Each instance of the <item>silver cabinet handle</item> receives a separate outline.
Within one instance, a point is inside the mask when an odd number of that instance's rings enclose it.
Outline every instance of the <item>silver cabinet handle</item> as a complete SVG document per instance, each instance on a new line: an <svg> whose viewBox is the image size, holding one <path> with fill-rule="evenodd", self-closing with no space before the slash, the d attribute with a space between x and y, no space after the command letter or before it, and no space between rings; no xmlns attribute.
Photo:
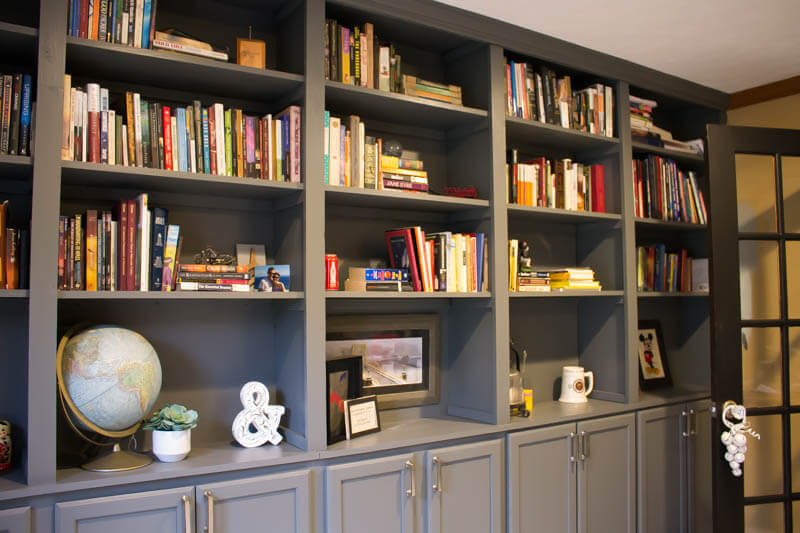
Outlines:
<svg viewBox="0 0 800 533"><path fill-rule="evenodd" d="M436 470L436 481L433 483L432 488L435 492L437 492L441 494L443 489L442 484L441 462L440 462L438 457L434 456L432 459L432 462Z"/></svg>
<svg viewBox="0 0 800 533"><path fill-rule="evenodd" d="M415 466L412 461L408 460L405 464L405 468L407 468L410 472L410 488L406 490L406 495L412 497L416 497L415 482ZM208 533L213 533L212 531Z"/></svg>
<svg viewBox="0 0 800 533"><path fill-rule="evenodd" d="M185 524L184 529L185 533L191 533L191 511L190 498L184 494L181 498L183 503L184 511L184 516Z"/></svg>
<svg viewBox="0 0 800 533"><path fill-rule="evenodd" d="M215 499L212 492L209 490L204 491L204 495L207 499L207 511L208 515L207 520L207 525L204 530L208 533L214 533L214 507Z"/></svg>
<svg viewBox="0 0 800 533"><path fill-rule="evenodd" d="M581 431L579 434L579 456L581 461L585 461L588 456L588 448L587 443L588 441L587 436L585 431Z"/></svg>
<svg viewBox="0 0 800 533"><path fill-rule="evenodd" d="M697 415L695 409L689 409L689 420L690 424L689 428L689 436L693 436L697 434Z"/></svg>
<svg viewBox="0 0 800 533"><path fill-rule="evenodd" d="M684 410L681 414L684 427L682 431L682 436L687 439L690 435L690 428L689 413Z"/></svg>
<svg viewBox="0 0 800 533"><path fill-rule="evenodd" d="M574 432L570 432L568 436L570 441L570 455L569 459L570 463L577 463L576 440L576 435Z"/></svg>

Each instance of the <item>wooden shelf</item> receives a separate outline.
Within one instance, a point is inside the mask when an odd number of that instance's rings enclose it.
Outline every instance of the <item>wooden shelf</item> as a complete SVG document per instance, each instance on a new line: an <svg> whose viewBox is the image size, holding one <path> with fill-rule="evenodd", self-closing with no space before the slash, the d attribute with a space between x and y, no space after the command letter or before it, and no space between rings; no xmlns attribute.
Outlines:
<svg viewBox="0 0 800 533"><path fill-rule="evenodd" d="M29 289L12 289L10 290L4 289L0 291L0 299L21 299L29 297Z"/></svg>
<svg viewBox="0 0 800 533"><path fill-rule="evenodd" d="M618 222L622 219L621 215L614 213L605 213L586 211L577 211L562 209L507 204L509 217L522 217L533 220L542 221L574 224L593 223L614 223Z"/></svg>
<svg viewBox="0 0 800 533"><path fill-rule="evenodd" d="M128 82L138 85L147 85L261 102L292 96L299 99L304 79L301 75L279 71L253 68L216 60L168 51L136 48L123 45L67 36L66 63L66 72L101 79Z"/></svg>
<svg viewBox="0 0 800 533"><path fill-rule="evenodd" d="M633 154L652 154L675 160L677 163L689 166L693 169L698 169L704 166L705 159L703 154L690 153L672 150L665 148L651 145L644 143L633 141L632 144Z"/></svg>
<svg viewBox="0 0 800 533"><path fill-rule="evenodd" d="M514 148L517 144L547 148L567 149L574 153L599 150L611 150L619 146L619 139L600 135L592 134L573 129L535 121L505 116L506 130L506 146Z"/></svg>
<svg viewBox="0 0 800 533"><path fill-rule="evenodd" d="M299 291L292 291L281 293L273 293L253 291L249 292L181 291L160 292L156 291L143 292L139 291L90 291L78 290L58 291L58 299L63 300L302 300L305 292Z"/></svg>
<svg viewBox="0 0 800 533"><path fill-rule="evenodd" d="M636 296L639 298L655 298L653 299L662 298L700 298L707 297L710 295L709 291L700 291L678 292L660 292L638 291Z"/></svg>
<svg viewBox="0 0 800 533"><path fill-rule="evenodd" d="M394 123L445 131L479 125L487 122L489 113L485 110L455 105L417 97L413 97L387 91L353 86L334 81L326 80L325 85L325 101L326 109L331 109L333 115L346 112L358 114L368 126L371 119Z"/></svg>
<svg viewBox="0 0 800 533"><path fill-rule="evenodd" d="M279 182L249 178L243 178L138 167L69 161L62 161L62 185L121 188L137 190L198 194L227 197L268 200L296 193L304 189L303 183Z"/></svg>
<svg viewBox="0 0 800 533"><path fill-rule="evenodd" d="M472 209L488 208L490 203L486 200L454 197L421 193L415 193L391 190L376 190L346 187L334 185L325 185L326 203L330 204L361 207L405 209L444 212Z"/></svg>
<svg viewBox="0 0 800 533"><path fill-rule="evenodd" d="M707 224L699 224L664 220L651 218L635 217L635 223L638 228L655 228L682 231L707 231Z"/></svg>
<svg viewBox="0 0 800 533"><path fill-rule="evenodd" d="M620 297L624 296L624 291L620 290L604 290L600 291L586 290L557 290L546 292L509 292L509 298L571 298L578 297L582 298L589 297Z"/></svg>
<svg viewBox="0 0 800 533"><path fill-rule="evenodd" d="M487 299L491 297L491 293L486 291L478 292L441 292L437 291L433 292L383 292L379 291L369 292L341 291L326 291L326 298L331 299L366 299L370 300L381 299L391 300L396 299L404 300L409 299L453 299L457 300L464 299Z"/></svg>

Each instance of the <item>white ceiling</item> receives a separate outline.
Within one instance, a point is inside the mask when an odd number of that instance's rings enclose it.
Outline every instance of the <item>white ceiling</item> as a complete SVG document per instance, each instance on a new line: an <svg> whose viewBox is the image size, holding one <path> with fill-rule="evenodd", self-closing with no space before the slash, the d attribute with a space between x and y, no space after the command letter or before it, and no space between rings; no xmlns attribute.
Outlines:
<svg viewBox="0 0 800 533"><path fill-rule="evenodd" d="M558 1L524 0L437 0L443 3L469 10L568 41L637 63L729 93L800 75L800 0L578 0Z"/></svg>

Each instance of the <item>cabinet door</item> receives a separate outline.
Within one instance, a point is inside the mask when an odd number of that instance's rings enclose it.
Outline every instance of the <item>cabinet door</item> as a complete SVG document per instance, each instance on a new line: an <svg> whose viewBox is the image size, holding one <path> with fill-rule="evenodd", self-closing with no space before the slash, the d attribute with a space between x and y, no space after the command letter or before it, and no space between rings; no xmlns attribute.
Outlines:
<svg viewBox="0 0 800 533"><path fill-rule="evenodd" d="M489 533L502 533L504 509L502 494L503 474L503 451L502 440L496 440L430 450L426 454L426 481L428 533L472 532Z"/></svg>
<svg viewBox="0 0 800 533"><path fill-rule="evenodd" d="M684 405L671 406L644 410L637 413L637 426L638 508L638 529L640 533L674 533L685 530L685 518L687 514L686 497L686 447Z"/></svg>
<svg viewBox="0 0 800 533"><path fill-rule="evenodd" d="M253 532L298 533L310 531L310 470L249 478L241 480L203 485L196 487L197 515L198 532L204 529L209 533L234 533L246 531Z"/></svg>
<svg viewBox="0 0 800 533"><path fill-rule="evenodd" d="M560 532L567 533L576 533L576 464L573 458L573 439L575 424L569 424L551 428L539 429L512 433L507 436L507 469L508 529L509 533Z"/></svg>
<svg viewBox="0 0 800 533"><path fill-rule="evenodd" d="M0 533L30 533L30 516L31 512L29 507L24 507L0 511Z"/></svg>
<svg viewBox="0 0 800 533"><path fill-rule="evenodd" d="M688 450L688 532L693 533L700 533L712 530L712 445L711 400L701 400L687 405L689 411L692 415L693 421L687 446Z"/></svg>
<svg viewBox="0 0 800 533"><path fill-rule="evenodd" d="M56 533L140 533L145 531L149 533L190 533L194 530L193 519L194 504L192 488L185 487L173 489L73 501L55 504L55 517Z"/></svg>
<svg viewBox="0 0 800 533"><path fill-rule="evenodd" d="M578 434L583 434L585 459L578 464L578 533L632 533L635 528L635 437L634 433L635 417L633 413L579 423L577 427Z"/></svg>
<svg viewBox="0 0 800 533"><path fill-rule="evenodd" d="M416 503L419 486L411 486L417 479L413 453L389 457L331 466L326 468L326 509L327 533L373 533L377 531L384 533L412 533L416 531Z"/></svg>

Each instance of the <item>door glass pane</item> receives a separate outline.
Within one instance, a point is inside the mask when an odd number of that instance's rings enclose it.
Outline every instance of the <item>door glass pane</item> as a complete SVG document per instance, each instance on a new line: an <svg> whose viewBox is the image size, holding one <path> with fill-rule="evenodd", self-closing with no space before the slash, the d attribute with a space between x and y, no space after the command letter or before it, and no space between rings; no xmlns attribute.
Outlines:
<svg viewBox="0 0 800 533"><path fill-rule="evenodd" d="M792 504L793 526L793 533L800 533L800 501L793 501Z"/></svg>
<svg viewBox="0 0 800 533"><path fill-rule="evenodd" d="M790 415L791 453L792 485L792 492L800 492L800 414L794 413Z"/></svg>
<svg viewBox="0 0 800 533"><path fill-rule="evenodd" d="M789 352L790 362L789 360L790 399L790 404L795 405L800 405L800 327L793 327L788 329Z"/></svg>
<svg viewBox="0 0 800 533"><path fill-rule="evenodd" d="M787 284L788 318L800 318L800 242L796 241L786 241L786 262Z"/></svg>
<svg viewBox="0 0 800 533"><path fill-rule="evenodd" d="M775 161L773 156L764 155L736 154L735 159L739 232L776 232L775 181Z"/></svg>
<svg viewBox="0 0 800 533"><path fill-rule="evenodd" d="M747 419L752 426L754 431L762 435L760 440L748 435L747 442L746 460L744 466L744 497L756 496L779 495L783 493L782 485L783 481L782 460L782 432L781 415L765 415L763 416L748 416Z"/></svg>
<svg viewBox="0 0 800 533"><path fill-rule="evenodd" d="M791 233L800 233L800 157L786 156L781 156L782 174L783 201L784 223L784 232Z"/></svg>
<svg viewBox="0 0 800 533"><path fill-rule="evenodd" d="M745 506L745 533L776 533L784 531L783 510L783 503L773 503L771 504L765 504Z"/></svg>
<svg viewBox="0 0 800 533"><path fill-rule="evenodd" d="M782 367L781 355L780 328L742 328L742 388L744 405L749 408L754 407L766 407L782 405L781 371Z"/></svg>
<svg viewBox="0 0 800 533"><path fill-rule="evenodd" d="M778 247L777 242L769 241L740 241L739 245L740 267L740 277L741 319L779 319L780 302L778 258Z"/></svg>

